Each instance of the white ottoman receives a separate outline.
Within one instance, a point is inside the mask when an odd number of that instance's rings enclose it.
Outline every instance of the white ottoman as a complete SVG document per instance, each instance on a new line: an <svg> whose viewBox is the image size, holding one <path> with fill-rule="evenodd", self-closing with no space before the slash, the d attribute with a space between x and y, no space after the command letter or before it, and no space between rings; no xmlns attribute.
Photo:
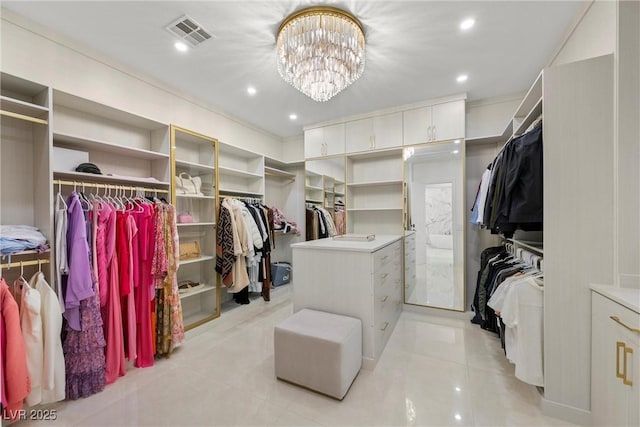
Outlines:
<svg viewBox="0 0 640 427"><path fill-rule="evenodd" d="M346 394L350 386L360 369L362 362L362 330L361 321L355 318L307 309L302 309L276 326L274 333L275 373L278 378L300 385L341 400Z"/></svg>

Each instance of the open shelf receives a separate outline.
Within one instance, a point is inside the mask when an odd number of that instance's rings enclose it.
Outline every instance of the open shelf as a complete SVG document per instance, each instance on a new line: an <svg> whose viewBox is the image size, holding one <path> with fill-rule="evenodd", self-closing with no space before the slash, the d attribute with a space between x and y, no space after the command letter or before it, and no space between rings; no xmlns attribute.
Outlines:
<svg viewBox="0 0 640 427"><path fill-rule="evenodd" d="M310 203L318 203L322 204L323 202L323 200L310 199L306 199L305 202Z"/></svg>
<svg viewBox="0 0 640 427"><path fill-rule="evenodd" d="M168 187L171 183L155 180L157 179L146 178L126 177L103 175L72 171L54 171L54 176L57 178L65 178L71 180L77 179L80 181L104 183L117 184L133 184L143 186L149 186Z"/></svg>
<svg viewBox="0 0 640 427"><path fill-rule="evenodd" d="M263 174L254 173L238 169L223 166L219 166L219 171L221 175L225 175L246 178L263 178Z"/></svg>
<svg viewBox="0 0 640 427"><path fill-rule="evenodd" d="M215 291L216 287L212 285L205 285L205 286L199 289L189 292L180 294L180 298L181 300L206 292L211 291Z"/></svg>
<svg viewBox="0 0 640 427"><path fill-rule="evenodd" d="M378 181L360 182L356 182L348 183L347 186L352 187L366 187L371 186L392 185L397 185L402 184L402 180L389 180L387 181Z"/></svg>
<svg viewBox="0 0 640 427"><path fill-rule="evenodd" d="M189 259L185 260L180 260L179 263L180 265L184 265L202 262L203 262L216 259L215 258L214 256L205 255L198 258Z"/></svg>
<svg viewBox="0 0 640 427"><path fill-rule="evenodd" d="M214 222L194 222L192 223L177 223L177 226L180 227L191 227L210 226L214 226L217 224Z"/></svg>
<svg viewBox="0 0 640 427"><path fill-rule="evenodd" d="M392 208L394 207L375 207L373 208L347 208L347 211L402 211L402 207Z"/></svg>
<svg viewBox="0 0 640 427"><path fill-rule="evenodd" d="M193 325L206 320L214 318L218 316L216 313L212 313L207 311L202 310L197 312L184 316L183 321L186 330L191 329L186 325Z"/></svg>
<svg viewBox="0 0 640 427"><path fill-rule="evenodd" d="M146 159L169 159L169 154L162 153L138 148L124 146L110 142L97 140L59 132L54 132L53 136L54 142L54 146L84 150L92 150L106 152L131 157Z"/></svg>
<svg viewBox="0 0 640 427"><path fill-rule="evenodd" d="M541 97L527 115L517 127L514 131L514 135L519 135L525 132L528 127L542 114L543 103L543 99ZM516 119L518 118L514 118L514 124Z"/></svg>
<svg viewBox="0 0 640 427"><path fill-rule="evenodd" d="M521 103L518 107L513 117L515 118L519 117L523 117L527 115L534 107L543 94L542 81L542 72L540 72L536 79L523 99Z"/></svg>
<svg viewBox="0 0 640 427"><path fill-rule="evenodd" d="M304 189L311 190L316 190L321 191L324 189L321 187L314 186L308 185L304 187L306 188Z"/></svg>
<svg viewBox="0 0 640 427"><path fill-rule="evenodd" d="M266 176L271 176L280 178L289 179L295 180L296 176L295 174L282 170L268 166L264 166L264 171Z"/></svg>
<svg viewBox="0 0 640 427"><path fill-rule="evenodd" d="M228 189L222 189L222 187L219 191L220 194L224 196L225 195L232 196L230 197L237 196L261 197L264 195L263 193L234 190Z"/></svg>
<svg viewBox="0 0 640 427"><path fill-rule="evenodd" d="M0 95L0 110L16 114L22 116L30 118L42 120L43 124L47 124L49 109L46 107L17 99L9 97L4 95Z"/></svg>
<svg viewBox="0 0 640 427"><path fill-rule="evenodd" d="M176 194L176 198L193 199L207 199L211 200L215 199L215 196L206 196L196 195L180 194Z"/></svg>
<svg viewBox="0 0 640 427"><path fill-rule="evenodd" d="M185 169L189 169L189 171L197 172L210 173L214 173L215 167L207 165L197 163L193 162L178 160L176 159L175 163L177 168Z"/></svg>

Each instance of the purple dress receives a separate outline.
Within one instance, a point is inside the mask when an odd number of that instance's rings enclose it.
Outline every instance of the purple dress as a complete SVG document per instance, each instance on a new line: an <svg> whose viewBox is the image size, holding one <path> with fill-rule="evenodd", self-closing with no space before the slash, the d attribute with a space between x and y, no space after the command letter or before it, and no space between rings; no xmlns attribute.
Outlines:
<svg viewBox="0 0 640 427"><path fill-rule="evenodd" d="M96 283L89 269L88 273L89 287L93 294L79 301L78 316L79 330L73 329L67 321L65 326L66 334L63 347L65 357L66 379L66 399L76 399L89 396L104 389L105 383L105 357L104 352L105 342L102 323L99 298L96 287ZM68 241L74 245L69 251L76 250L75 257L70 259L69 268L70 276L74 270L73 260L77 260L76 266L80 266L80 273L83 284L86 290L87 272L84 265L90 265L84 216L77 194L73 192L67 201L69 218ZM86 260L78 254L86 252Z"/></svg>

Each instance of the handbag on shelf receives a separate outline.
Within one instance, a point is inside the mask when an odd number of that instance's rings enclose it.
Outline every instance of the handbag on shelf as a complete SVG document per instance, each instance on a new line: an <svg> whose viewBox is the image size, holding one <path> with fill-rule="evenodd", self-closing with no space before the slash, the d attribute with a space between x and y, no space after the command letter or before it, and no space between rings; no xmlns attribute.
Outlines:
<svg viewBox="0 0 640 427"><path fill-rule="evenodd" d="M201 188L202 186L202 181L200 177L191 177L187 172L183 172L175 177L175 181L176 194L187 195L193 195L202 196Z"/></svg>
<svg viewBox="0 0 640 427"><path fill-rule="evenodd" d="M191 242L179 243L179 260L186 260L190 259L199 258L201 255L199 241L193 241Z"/></svg>
<svg viewBox="0 0 640 427"><path fill-rule="evenodd" d="M193 223L194 221L194 219L193 214L192 216L190 212L184 212L186 213L182 213L178 214L177 218L177 222L180 223Z"/></svg>

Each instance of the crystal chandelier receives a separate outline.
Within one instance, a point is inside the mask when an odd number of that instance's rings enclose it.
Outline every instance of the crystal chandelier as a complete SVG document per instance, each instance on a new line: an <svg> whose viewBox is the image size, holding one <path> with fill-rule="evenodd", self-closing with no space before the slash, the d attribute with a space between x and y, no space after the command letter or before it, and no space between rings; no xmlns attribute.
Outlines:
<svg viewBox="0 0 640 427"><path fill-rule="evenodd" d="M365 59L365 39L362 24L352 15L342 10L326 6L305 8L287 17L280 26L277 37L277 57L278 71L284 80L306 95L319 102L327 101L359 78L364 71Z"/></svg>

